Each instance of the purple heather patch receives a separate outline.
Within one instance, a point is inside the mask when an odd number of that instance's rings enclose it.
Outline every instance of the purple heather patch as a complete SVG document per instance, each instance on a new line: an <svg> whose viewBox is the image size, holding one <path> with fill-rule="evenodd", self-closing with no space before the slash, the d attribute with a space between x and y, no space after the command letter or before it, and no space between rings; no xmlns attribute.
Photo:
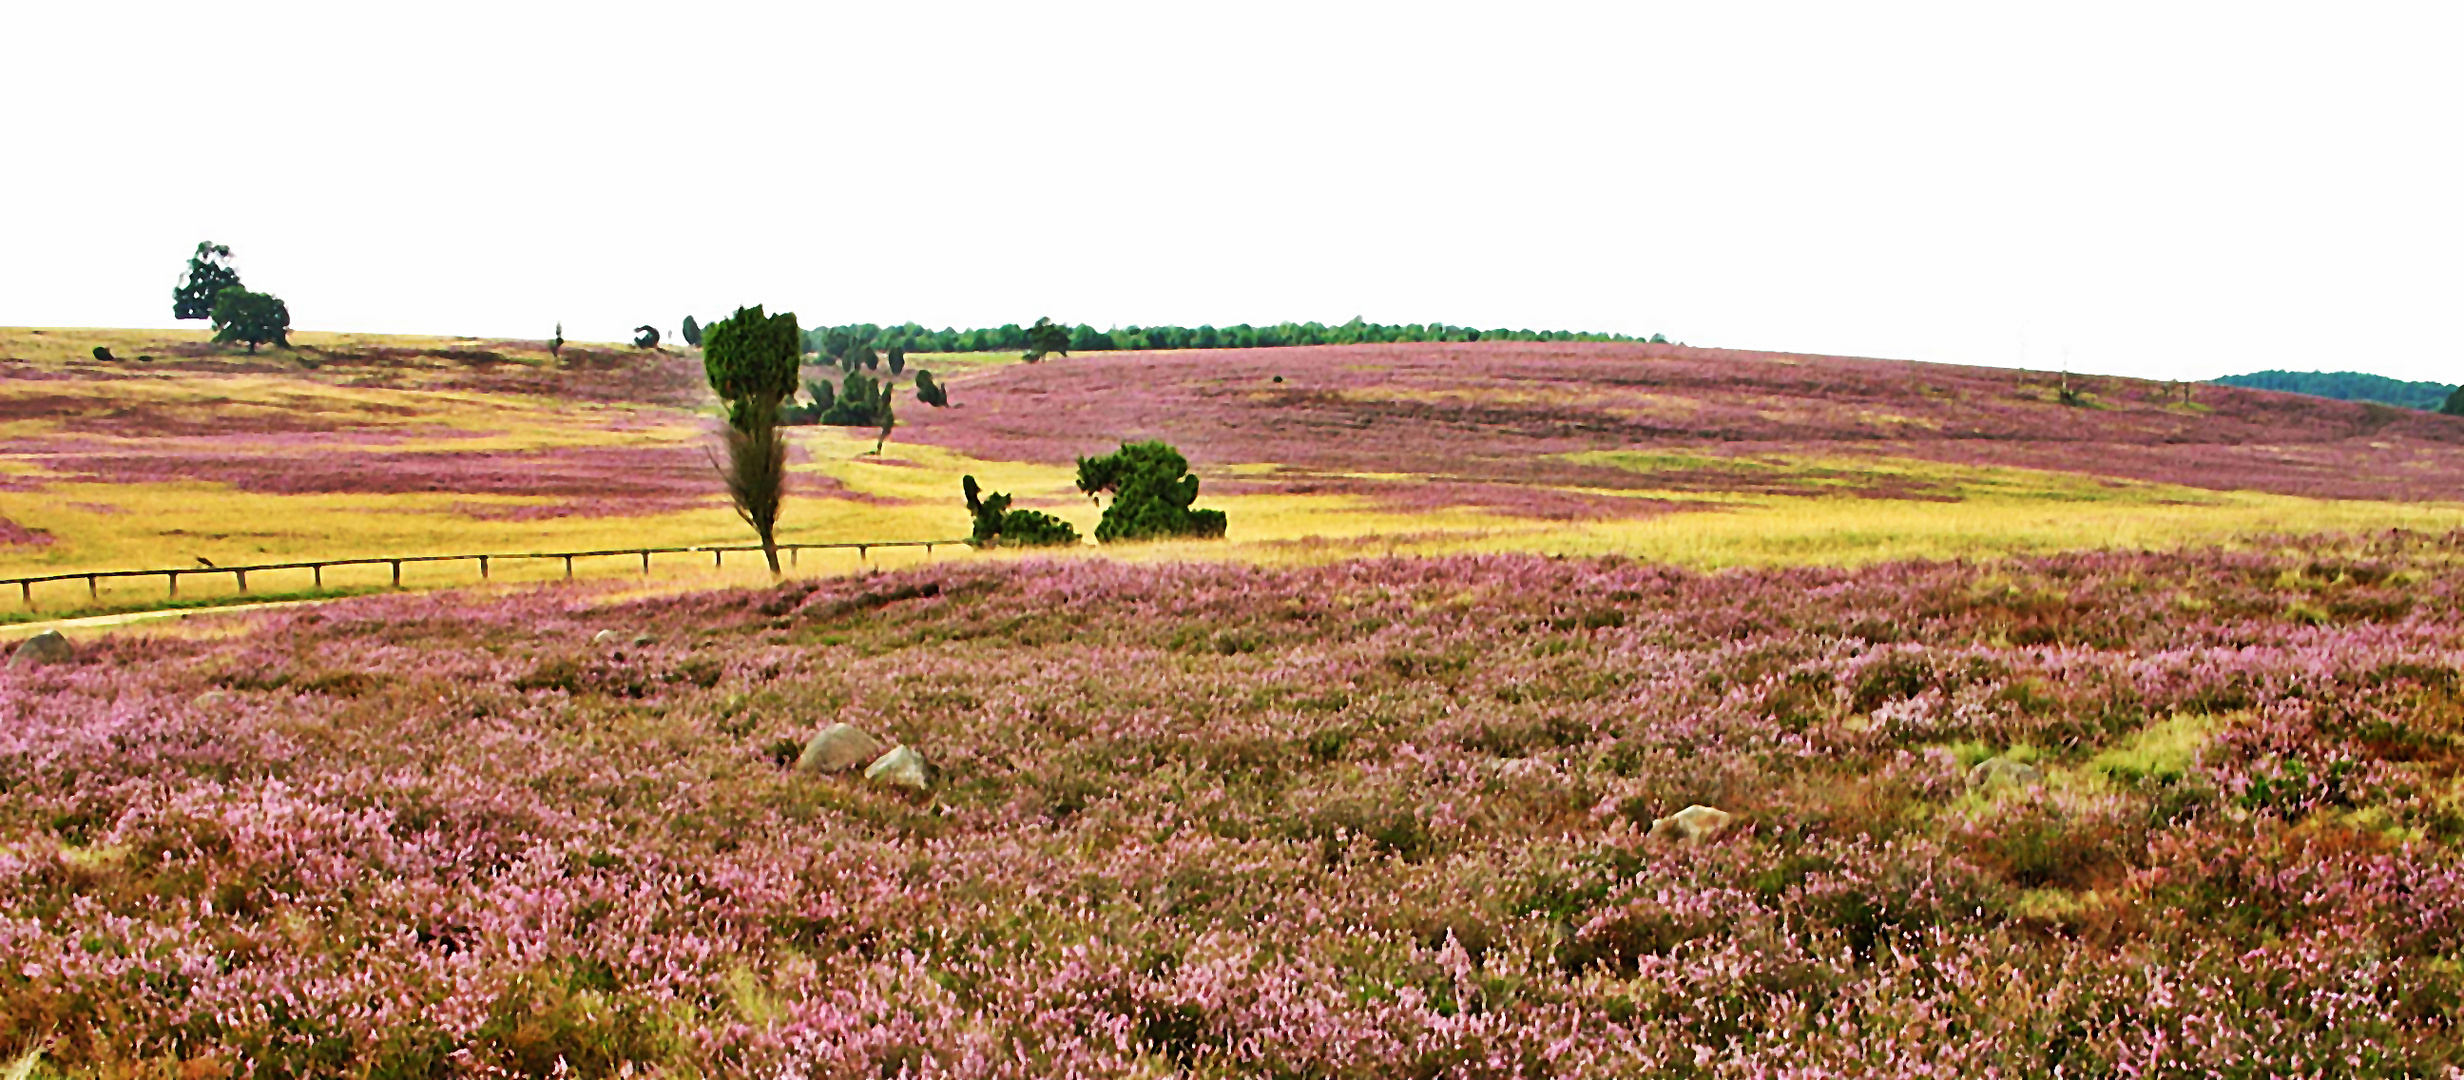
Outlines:
<svg viewBox="0 0 2464 1080"><path fill-rule="evenodd" d="M578 1075L1604 1077L1620 1076L2437 1076L2464 1052L2447 1005L2464 997L2464 833L2453 802L2464 655L2464 537L2395 534L2204 551L1697 573L1629 561L1473 556L1284 568L1093 561L973 563L602 606L575 588L377 598L242 618L229 634L86 639L72 662L0 670L0 1061L44 1047L43 1065L74 1076L178 1057L273 1074L548 1074L561 1060ZM940 770L930 796L790 768L805 740L837 721L918 750ZM1698 802L1736 816L1708 843L1651 837L1652 822ZM2047 780L1972 791L1979 757L2025 745ZM2171 753L2141 732L2177 718L2196 736Z"/></svg>

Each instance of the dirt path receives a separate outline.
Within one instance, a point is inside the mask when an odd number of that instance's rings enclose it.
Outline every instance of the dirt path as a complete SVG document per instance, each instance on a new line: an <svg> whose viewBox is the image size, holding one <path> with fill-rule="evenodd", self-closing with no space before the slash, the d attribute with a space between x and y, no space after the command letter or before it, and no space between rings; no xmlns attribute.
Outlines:
<svg viewBox="0 0 2464 1080"><path fill-rule="evenodd" d="M167 609L119 613L15 624L0 626L0 641L15 641L52 630L63 631L107 629L141 623L209 615L220 615L324 603L346 597L263 602L210 607Z"/></svg>

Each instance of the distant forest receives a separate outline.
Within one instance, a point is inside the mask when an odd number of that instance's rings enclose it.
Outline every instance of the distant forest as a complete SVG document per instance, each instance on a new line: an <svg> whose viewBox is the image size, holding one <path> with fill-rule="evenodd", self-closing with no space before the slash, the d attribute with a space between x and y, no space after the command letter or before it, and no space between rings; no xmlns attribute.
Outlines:
<svg viewBox="0 0 2464 1080"><path fill-rule="evenodd" d="M2432 411L2438 411L2454 389L2451 385L2425 381L2405 381L2363 372L2299 372L2279 370L2268 370L2247 374L2221 377L2211 381L2220 384L2296 393L2342 400L2371 402Z"/></svg>
<svg viewBox="0 0 2464 1080"><path fill-rule="evenodd" d="M1644 338L1617 334L1497 329L1487 330L1439 324L1375 324L1357 318L1334 327L1315 322L1254 326L1243 324L1228 327L1132 326L1100 331L1084 323L1070 328L1067 353L1196 348L1243 348L1366 343L1498 340L1670 343L1662 334ZM911 322L893 326L869 324L813 328L805 332L808 350L819 352L826 337L836 332L884 351L898 347L910 352L978 352L1024 350L1028 347L1028 328L1011 323L997 328L932 330Z"/></svg>

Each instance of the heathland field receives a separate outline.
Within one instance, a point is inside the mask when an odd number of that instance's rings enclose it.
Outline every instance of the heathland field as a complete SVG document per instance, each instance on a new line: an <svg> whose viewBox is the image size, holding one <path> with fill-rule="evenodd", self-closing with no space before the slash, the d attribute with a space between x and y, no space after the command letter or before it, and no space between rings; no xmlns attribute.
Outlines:
<svg viewBox="0 0 2464 1080"><path fill-rule="evenodd" d="M914 357L952 386L953 408L929 409L901 393L900 426L877 456L870 431L799 427L782 539L805 542L940 539L968 532L958 479L967 474L1090 531L1099 510L1073 489L1073 460L1136 438L1163 438L1185 451L1232 525L1228 544L1144 548L1133 556L1315 561L1361 554L1525 550L1564 554L1620 553L1702 567L2246 541L2268 533L2463 525L2464 422L2418 412L2225 387L2079 378L2066 405L2054 374L1647 345L1502 342L1075 355L1032 366L980 354ZM367 555L737 543L750 538L726 507L710 462L713 402L694 354L578 344L552 359L541 342L299 334L296 348L250 356L177 332L0 330L0 575ZM38 607L144 606L160 595L157 580L89 600L82 584L53 586ZM410 570L413 586L468 582L468 564ZM380 568L337 572L328 585L361 589L385 582ZM798 562L802 572L854 569L852 554ZM258 592L306 588L298 572L253 581ZM231 591L227 579L184 582L190 598ZM503 570L516 577L562 573L545 563ZM620 574L630 564L611 559L583 573Z"/></svg>
<svg viewBox="0 0 2464 1080"><path fill-rule="evenodd" d="M947 377L949 409L900 398L894 433L795 427L785 541L875 541L966 536L961 476L1093 529L1072 463L1140 438L1179 446L1230 523L1226 540L1013 552L809 556L782 582L753 567L604 560L575 584L524 585L561 567L414 572L405 592L72 636L65 653L0 665L0 1077L2094 1077L2451 1076L2464 1056L2464 419L2244 389L1655 345L1476 343L910 360ZM715 404L689 351L307 334L253 358L176 333L0 330L0 574L363 555L744 543L709 462ZM88 597L79 582L10 619L159 603L149 584Z"/></svg>
<svg viewBox="0 0 2464 1080"><path fill-rule="evenodd" d="M1637 562L1494 554L1277 567L1072 560L940 564L886 575L604 604L570 591L379 597L259 616L213 635L114 636L68 663L0 672L0 1044L74 1076L398 1076L519 1075L1120 1077L2433 1076L2459 1060L2464 938L2464 639L2457 539L2386 537L2243 553L2119 554L1704 573ZM791 768L805 739L834 721L922 750L942 771L929 796ZM1653 821L1698 802L1736 815L1705 843L1648 836Z"/></svg>

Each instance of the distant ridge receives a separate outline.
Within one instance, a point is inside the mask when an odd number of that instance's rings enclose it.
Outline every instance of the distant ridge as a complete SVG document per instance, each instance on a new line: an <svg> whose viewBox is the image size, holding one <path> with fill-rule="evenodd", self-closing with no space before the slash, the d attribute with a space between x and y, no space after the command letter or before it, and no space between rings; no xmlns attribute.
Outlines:
<svg viewBox="0 0 2464 1080"><path fill-rule="evenodd" d="M2439 410L2455 386L2427 381L2405 381L2365 372L2300 372L2281 370L2266 370L2253 373L2220 377L2209 381L2219 384L2296 393L2339 400L2370 402L2431 411Z"/></svg>

